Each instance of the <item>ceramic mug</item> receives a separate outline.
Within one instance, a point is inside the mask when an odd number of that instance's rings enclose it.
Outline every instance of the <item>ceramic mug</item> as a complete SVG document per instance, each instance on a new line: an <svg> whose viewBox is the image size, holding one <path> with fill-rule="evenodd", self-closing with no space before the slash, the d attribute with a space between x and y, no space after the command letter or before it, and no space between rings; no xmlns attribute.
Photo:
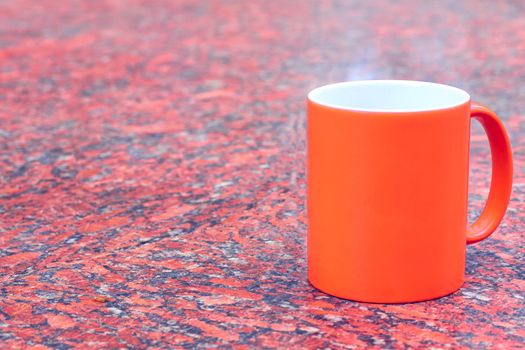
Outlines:
<svg viewBox="0 0 525 350"><path fill-rule="evenodd" d="M510 143L503 124L493 112L471 101L468 93L455 87L427 82L392 80L374 80L337 83L316 88L307 97L308 121L308 278L313 286L331 295L356 301L391 303L423 301L446 295L459 289L464 280L466 245L486 238L496 229L503 217L510 197L512 182L512 159ZM492 154L492 181L486 206L477 221L468 226L467 217L470 119L476 118L487 132Z"/></svg>

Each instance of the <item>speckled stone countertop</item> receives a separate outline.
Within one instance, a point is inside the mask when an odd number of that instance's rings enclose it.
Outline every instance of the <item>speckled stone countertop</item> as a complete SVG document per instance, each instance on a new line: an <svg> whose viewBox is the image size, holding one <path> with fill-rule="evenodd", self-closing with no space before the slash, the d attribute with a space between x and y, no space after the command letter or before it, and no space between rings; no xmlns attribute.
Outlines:
<svg viewBox="0 0 525 350"><path fill-rule="evenodd" d="M524 250L525 186L525 1L462 1L319 1L118 1L0 1L0 347L32 349L107 348L331 348L523 348L525 340ZM314 289L306 280L305 241L305 94L312 88L335 80L393 78L439 81L467 89L475 100L492 107L505 121L515 152L515 185L508 213L501 227L490 239L468 248L466 282L462 290L436 301L402 305L363 304L330 297ZM490 152L480 126L473 125L470 191L471 220L479 213L489 188Z"/></svg>

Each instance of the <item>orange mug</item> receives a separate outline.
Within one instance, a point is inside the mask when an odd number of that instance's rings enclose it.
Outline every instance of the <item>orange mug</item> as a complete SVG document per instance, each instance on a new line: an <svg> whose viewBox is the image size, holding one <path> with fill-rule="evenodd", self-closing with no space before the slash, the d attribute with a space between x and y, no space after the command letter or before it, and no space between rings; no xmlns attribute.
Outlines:
<svg viewBox="0 0 525 350"><path fill-rule="evenodd" d="M466 245L487 238L497 228L505 213L512 187L512 159L510 143L502 123L492 111L470 101L469 93L455 87L427 82L392 80L373 80L337 83L316 88L308 94L308 278L313 286L328 294L347 299L366 302L397 303L423 301L447 295L459 289L464 280ZM477 221L468 226L467 217L470 119L476 118L487 132L492 154L492 181L486 206Z"/></svg>

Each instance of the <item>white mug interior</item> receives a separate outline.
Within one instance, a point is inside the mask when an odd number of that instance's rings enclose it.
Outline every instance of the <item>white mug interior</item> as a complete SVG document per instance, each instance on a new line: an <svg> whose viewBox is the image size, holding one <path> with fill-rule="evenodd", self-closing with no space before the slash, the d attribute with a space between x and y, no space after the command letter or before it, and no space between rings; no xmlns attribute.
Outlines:
<svg viewBox="0 0 525 350"><path fill-rule="evenodd" d="M470 95L462 89L442 84L421 81L399 80L368 80L366 81L353 81L331 84L319 87L311 91L308 95L308 99L315 103L329 107L340 109L375 112L413 112L435 110L452 108L470 101Z"/></svg>

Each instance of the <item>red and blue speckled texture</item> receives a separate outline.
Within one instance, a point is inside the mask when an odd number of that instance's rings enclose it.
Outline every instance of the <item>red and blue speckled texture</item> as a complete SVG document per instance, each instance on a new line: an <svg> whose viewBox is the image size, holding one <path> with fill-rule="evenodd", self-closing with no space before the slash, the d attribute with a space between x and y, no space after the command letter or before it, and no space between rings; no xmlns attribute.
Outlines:
<svg viewBox="0 0 525 350"><path fill-rule="evenodd" d="M523 348L525 340L525 273L523 233L525 214L525 3L519 0L423 1L148 1L0 1L0 347L38 349L145 347L326 348ZM467 89L475 100L491 107L503 118L511 136L515 160L515 185L508 213L501 227L490 239L468 247L466 284L459 292L435 301L402 305L363 304L330 297L314 289L306 280L305 241L305 95L309 89L335 80L393 78L439 81ZM470 191L471 220L482 208L490 182L490 152L481 129L473 127Z"/></svg>

